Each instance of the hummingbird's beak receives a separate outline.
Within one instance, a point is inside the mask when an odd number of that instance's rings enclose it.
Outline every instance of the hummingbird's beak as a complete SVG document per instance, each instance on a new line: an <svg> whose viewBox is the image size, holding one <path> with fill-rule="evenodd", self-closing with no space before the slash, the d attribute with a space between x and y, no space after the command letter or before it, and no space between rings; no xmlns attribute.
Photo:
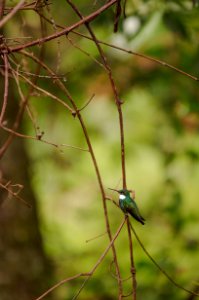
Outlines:
<svg viewBox="0 0 199 300"><path fill-rule="evenodd" d="M108 189L119 193L119 191L115 189L109 188Z"/></svg>

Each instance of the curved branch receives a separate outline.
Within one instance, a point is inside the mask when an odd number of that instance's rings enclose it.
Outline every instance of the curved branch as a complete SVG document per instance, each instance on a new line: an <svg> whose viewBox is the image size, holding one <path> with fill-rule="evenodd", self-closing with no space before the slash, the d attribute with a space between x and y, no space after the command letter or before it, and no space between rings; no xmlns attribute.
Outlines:
<svg viewBox="0 0 199 300"><path fill-rule="evenodd" d="M86 273L80 273L71 277L65 279L59 282L37 298L34 300L40 300L42 299L58 287L69 281L73 280L80 277L84 276L88 277L86 279L75 296L74 295L73 299L76 299L79 294L84 287L86 283L94 273L95 271L102 262L108 252L113 245L115 241L122 229L126 221L126 217L125 217L114 236L105 250L99 258L98 260L90 272Z"/></svg>
<svg viewBox="0 0 199 300"><path fill-rule="evenodd" d="M96 11L84 18L78 22L68 27L67 27L60 31L52 34L43 38L40 38L28 43L15 47L14 47L7 49L2 50L3 53L10 53L17 52L23 49L31 47L36 45L40 45L44 43L57 38L63 35L65 35L76 28L77 28L83 24L90 22L94 19L104 11L108 9L110 7L118 1L116 0L111 0L103 6Z"/></svg>
<svg viewBox="0 0 199 300"><path fill-rule="evenodd" d="M147 256L160 271L173 285L182 290L192 295L199 297L199 294L196 293L190 290L185 288L173 280L173 278L164 270L162 268L149 253L146 249L145 247L139 238L135 230L131 224L130 225L131 229L135 236L139 244L143 250L144 252Z"/></svg>

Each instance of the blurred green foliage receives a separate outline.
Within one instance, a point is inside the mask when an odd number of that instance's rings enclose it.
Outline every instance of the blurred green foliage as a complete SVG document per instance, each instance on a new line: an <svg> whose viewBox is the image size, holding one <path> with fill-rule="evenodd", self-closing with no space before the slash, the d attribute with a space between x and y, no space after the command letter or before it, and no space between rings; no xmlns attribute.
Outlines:
<svg viewBox="0 0 199 300"><path fill-rule="evenodd" d="M121 98L124 102L123 106L125 134L127 176L128 187L136 190L136 199L142 213L146 220L146 225L142 227L132 220L140 238L154 259L181 285L193 290L199 281L198 262L199 241L198 237L199 227L198 219L199 213L198 195L199 191L199 141L198 137L199 125L199 95L198 82L153 62L108 47L102 46L111 65ZM87 240L106 232L101 198L95 173L89 153L62 146L61 150L45 144L29 140L26 145L32 161L30 168L32 176L32 185L37 195L45 249L54 262L57 272L57 281L80 272L86 272L90 270L108 244L108 240L105 236L86 243ZM113 24L114 12L112 8L91 23L99 39L158 58L198 77L199 62L198 57L198 6L194 1L151 1L137 0L127 1L126 12L127 18L120 20L119 32L113 35ZM69 36L77 46L89 53L90 57L69 43L65 37L60 38L60 73L66 74L66 85L80 109L94 93L95 97L82 113L91 139L105 187L121 187L120 137L117 111L106 73L92 58L100 60L98 52L93 42L70 33ZM68 144L86 149L85 139L77 119L75 119L57 103L40 95L32 97L31 104L34 109L38 124L45 133L43 138L57 144ZM154 300L163 299L185 299L187 295L175 287L162 275L145 255L134 238L134 253L137 272L138 292L138 299ZM108 270L113 257L109 253L81 294L80 299L116 299L117 291L117 283ZM123 278L130 276L129 252L126 228L124 228L116 242L116 246ZM50 7L52 15L56 22L65 26L78 19L64 1L53 1ZM71 299L81 284L81 279L68 283L54 291L55 299ZM57 67L57 44L54 40L45 46L45 62L53 68ZM116 231L123 217L122 212L109 201L108 208L112 231ZM39 84L67 101L63 93L52 84L51 80L43 79ZM102 3L93 6L93 1L74 1L86 15ZM27 13L26 20L32 31L39 26L35 19L31 19ZM32 125L27 118L25 127L26 133L33 134ZM131 281L127 280L124 284L126 294L131 291ZM118 196L106 189L107 194L116 200ZM86 28L81 27L80 32L87 34Z"/></svg>

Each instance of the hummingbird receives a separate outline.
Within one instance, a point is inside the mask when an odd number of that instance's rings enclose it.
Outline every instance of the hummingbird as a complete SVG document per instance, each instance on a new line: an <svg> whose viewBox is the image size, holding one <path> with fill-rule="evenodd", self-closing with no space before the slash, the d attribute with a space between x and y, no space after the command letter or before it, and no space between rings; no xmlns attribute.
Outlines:
<svg viewBox="0 0 199 300"><path fill-rule="evenodd" d="M123 189L119 190L108 188L111 190L115 191L119 193L119 205L121 209L125 214L129 213L132 217L142 224L144 225L145 220L141 215L137 206L137 205L134 200L134 196L133 199L130 194L131 191L127 190L128 189Z"/></svg>

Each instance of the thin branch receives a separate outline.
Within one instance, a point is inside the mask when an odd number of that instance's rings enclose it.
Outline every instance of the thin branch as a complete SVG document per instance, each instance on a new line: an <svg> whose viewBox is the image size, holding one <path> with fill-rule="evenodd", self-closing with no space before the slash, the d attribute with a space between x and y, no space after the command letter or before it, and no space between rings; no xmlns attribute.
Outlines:
<svg viewBox="0 0 199 300"><path fill-rule="evenodd" d="M166 62L140 53L132 51L133 50L128 50L124 48L99 40L97 40L98 43L109 47L117 50L122 51L129 54L143 58L149 61L155 62L156 63L162 66L167 67L170 69L190 78L196 81L199 81L199 78L188 73ZM93 38L90 37L78 32L73 30L73 33L93 41L94 42Z"/></svg>
<svg viewBox="0 0 199 300"><path fill-rule="evenodd" d="M61 104L66 108L72 113L73 113L73 111L69 105L62 100L60 98L44 89L41 88L36 85L24 76L20 74L17 74L26 81L30 86L34 87L34 89L40 91L38 92L42 92L45 95L51 98ZM16 73L18 73L14 70L12 70Z"/></svg>
<svg viewBox="0 0 199 300"><path fill-rule="evenodd" d="M144 252L147 256L159 270L173 285L182 290L192 295L199 297L199 294L196 293L190 290L185 288L173 280L173 278L163 269L162 268L149 253L146 249L145 247L138 236L133 226L130 224L131 229L135 236L139 244L143 250Z"/></svg>
<svg viewBox="0 0 199 300"><path fill-rule="evenodd" d="M9 84L8 75L8 61L7 54L4 54L4 62L5 70L5 74L4 79L5 77L4 84L4 93L3 104L0 116L0 125L2 124L5 112L7 106L8 96L8 88Z"/></svg>
<svg viewBox="0 0 199 300"><path fill-rule="evenodd" d="M90 150L79 147L66 144L62 144L59 146L63 146L69 148L80 150L84 152L90 152L88 151Z"/></svg>
<svg viewBox="0 0 199 300"><path fill-rule="evenodd" d="M77 107L72 97L67 89L63 83L60 79L55 79L55 82L61 89L66 95L69 99L74 109L75 114L79 120L81 126L83 131L88 148L88 149L90 153L93 164L97 178L102 197L102 199L104 214L106 226L110 242L112 240L112 236L109 222L107 206L106 201L106 197L104 188L101 176L97 162L93 148L83 119L80 112ZM31 58L40 65L51 74L54 75L54 72L47 66L42 62L35 57L31 52L31 54L26 51L21 51L23 54ZM117 267L118 273L119 275L119 266L117 260L116 251L114 245L112 245L112 248L113 256L115 260ZM121 291L120 294L122 295Z"/></svg>
<svg viewBox="0 0 199 300"><path fill-rule="evenodd" d="M5 4L5 0L0 0L0 21L2 19L4 12Z"/></svg>
<svg viewBox="0 0 199 300"><path fill-rule="evenodd" d="M52 287L40 296L34 300L40 300L42 299L58 287L64 284L69 281L73 280L80 277L87 277L87 279L86 279L77 293L73 298L74 300L78 296L85 285L86 283L94 273L95 271L102 262L108 252L113 245L115 241L122 229L126 221L126 219L125 217L123 221L121 224L118 229L116 233L105 250L100 257L90 272L86 273L80 273L76 275L65 279L61 281Z"/></svg>
<svg viewBox="0 0 199 300"><path fill-rule="evenodd" d="M0 28L9 20L12 18L23 5L25 1L26 0L21 0L10 12L10 13L3 18L0 22Z"/></svg>
<svg viewBox="0 0 199 300"><path fill-rule="evenodd" d="M94 93L83 107L78 110L81 111L83 110L88 106L95 96L95 95Z"/></svg>
<svg viewBox="0 0 199 300"><path fill-rule="evenodd" d="M156 58L142 54L137 52L120 47L97 39L97 41L98 43L109 47L126 53L129 54L140 57L149 61L151 61L160 65L164 67L166 67L176 72L180 73L180 74L196 81L199 81L199 78L184 71L166 62ZM82 33L78 32L74 30L71 30L71 33L75 34L95 42L92 37L90 37ZM51 23L51 22L47 17L43 15L39 12L36 12L49 23ZM57 27L60 28L64 29L64 27L60 25L56 24Z"/></svg>
<svg viewBox="0 0 199 300"><path fill-rule="evenodd" d="M11 52L17 52L23 49L31 47L36 45L40 45L44 43L57 38L63 35L67 34L71 31L85 23L91 22L94 19L104 11L105 11L110 7L118 1L116 0L111 0L111 1L107 3L96 11L86 17L78 22L68 27L67 27L60 31L52 34L43 38L40 38L28 43L15 47L10 47L12 48L2 50L2 52L7 53L9 50L9 54Z"/></svg>
<svg viewBox="0 0 199 300"><path fill-rule="evenodd" d="M40 296L34 300L40 300L42 299L57 288L62 285L70 281L78 278L84 276L90 276L90 273L80 273L78 274L77 274L71 277L64 279L56 284L56 285L53 286Z"/></svg>
<svg viewBox="0 0 199 300"><path fill-rule="evenodd" d="M116 85L115 84L113 77L112 72L106 57L92 29L88 22L86 22L85 25L89 32L93 41L94 41L101 57L107 72L113 92L116 106L117 106L118 113L119 115L120 133L121 153L122 174L123 184L123 188L126 189L126 176L125 157L125 153L124 134L123 119L121 106L122 104L123 103L119 97ZM81 18L82 21L84 18L80 11L78 9L71 1L72 0L66 0L80 18Z"/></svg>
<svg viewBox="0 0 199 300"><path fill-rule="evenodd" d="M23 99L22 100L22 104L19 108L19 110L16 116L14 123L12 127L12 130L15 131L17 130L23 117L25 110L28 104L29 97L33 91L34 89L32 85L29 89L27 94L25 98ZM12 142L15 136L14 134L10 134L5 142L0 149L0 159L2 158L9 146ZM39 57L42 58L43 54L43 45L39 50ZM40 65L38 65L37 72L38 74L40 71ZM20 90L20 89L18 81L16 81L18 89L19 92ZM37 78L34 78L33 82L36 83ZM16 74L16 79L18 75L19 74ZM6 45L5 46L6 48Z"/></svg>
<svg viewBox="0 0 199 300"><path fill-rule="evenodd" d="M126 215L122 223L118 229L115 235L109 245L101 256L98 260L96 264L93 269L92 268L91 274L93 274L99 265L105 257L109 250L112 246L115 240L119 234L123 226L126 221ZM74 300L78 297L78 296L90 278L90 275L83 283L76 295L71 299Z"/></svg>
<svg viewBox="0 0 199 300"><path fill-rule="evenodd" d="M116 87L113 80L111 70L100 46L97 42L96 39L95 35L92 30L88 22L86 22L85 25L94 41L101 57L108 74L115 97L115 101L117 104L118 100L118 96L117 92ZM118 280L119 294L119 299L123 298L122 297L122 285L120 271L118 262L115 248L112 248L113 252L114 260L115 263ZM72 8L82 21L84 18L80 11L78 9L70 0L66 0L67 2ZM122 155L122 165L124 162L124 169L121 169L124 171L123 178L123 182L125 186L126 184L125 165L124 154L124 150L123 148ZM107 214L106 201L106 196L103 189L102 194L103 192L103 203L104 207L105 215ZM107 230L109 234L109 238L111 241L111 235L108 229L108 224L106 220L107 226ZM122 139L124 137L123 133L122 135ZM121 109L120 112L118 113L121 113ZM109 4L111 2L110 0ZM124 145L123 143L122 146Z"/></svg>
<svg viewBox="0 0 199 300"><path fill-rule="evenodd" d="M97 239L106 235L107 234L107 230L105 233L99 235L89 239L85 241L87 243Z"/></svg>
<svg viewBox="0 0 199 300"><path fill-rule="evenodd" d="M5 189L8 193L10 193L13 197L14 198L19 201L25 205L30 208L32 208L31 204L30 204L23 199L16 193L14 192L10 189L9 189L7 184L5 185L0 182L0 184L1 188Z"/></svg>
<svg viewBox="0 0 199 300"><path fill-rule="evenodd" d="M111 201L116 207L120 207L119 206L116 201L111 198L112 197L106 196L106 199Z"/></svg>
<svg viewBox="0 0 199 300"><path fill-rule="evenodd" d="M96 63L101 67L104 68L104 65L100 62L94 57L92 55L81 48L74 43L71 38L70 39L68 35L67 38L67 39L73 47L77 49L83 53L92 60Z"/></svg>
<svg viewBox="0 0 199 300"><path fill-rule="evenodd" d="M127 228L128 232L129 246L130 259L131 265L131 271L130 269L132 276L132 283L133 289L132 293L133 297L133 300L136 300L136 290L137 286L136 277L136 271L134 263L133 248L132 235L131 237L130 223L129 216L127 216Z"/></svg>
<svg viewBox="0 0 199 300"><path fill-rule="evenodd" d="M56 144L49 141L43 139L42 137L44 133L43 132L39 135L33 136L28 135L17 132L3 125L1 125L1 128L6 131L13 134L14 135L21 138L27 139L36 140L41 142L52 146L59 149L62 153L64 151L60 148L63 147L75 149L85 152L89 152L89 150L88 149L84 149L80 147L75 146L66 144Z"/></svg>
<svg viewBox="0 0 199 300"><path fill-rule="evenodd" d="M13 72L13 70L11 67L12 74L15 80L18 90L18 92L22 102L22 106L26 101L26 100L21 88L20 83L19 76L18 71L19 73L19 65L17 65L17 73ZM36 135L38 139L42 139L41 138L43 134L39 133L38 134L38 129L37 129L38 127L36 123L36 121L31 111L28 103L27 103L25 108L27 111L31 121L33 124L33 126L35 130ZM13 60L12 61L15 63ZM16 129L15 132L17 131Z"/></svg>
<svg viewBox="0 0 199 300"><path fill-rule="evenodd" d="M121 0L118 0L117 2L115 15L114 28L114 32L116 33L118 31L119 21L122 11L121 4Z"/></svg>

